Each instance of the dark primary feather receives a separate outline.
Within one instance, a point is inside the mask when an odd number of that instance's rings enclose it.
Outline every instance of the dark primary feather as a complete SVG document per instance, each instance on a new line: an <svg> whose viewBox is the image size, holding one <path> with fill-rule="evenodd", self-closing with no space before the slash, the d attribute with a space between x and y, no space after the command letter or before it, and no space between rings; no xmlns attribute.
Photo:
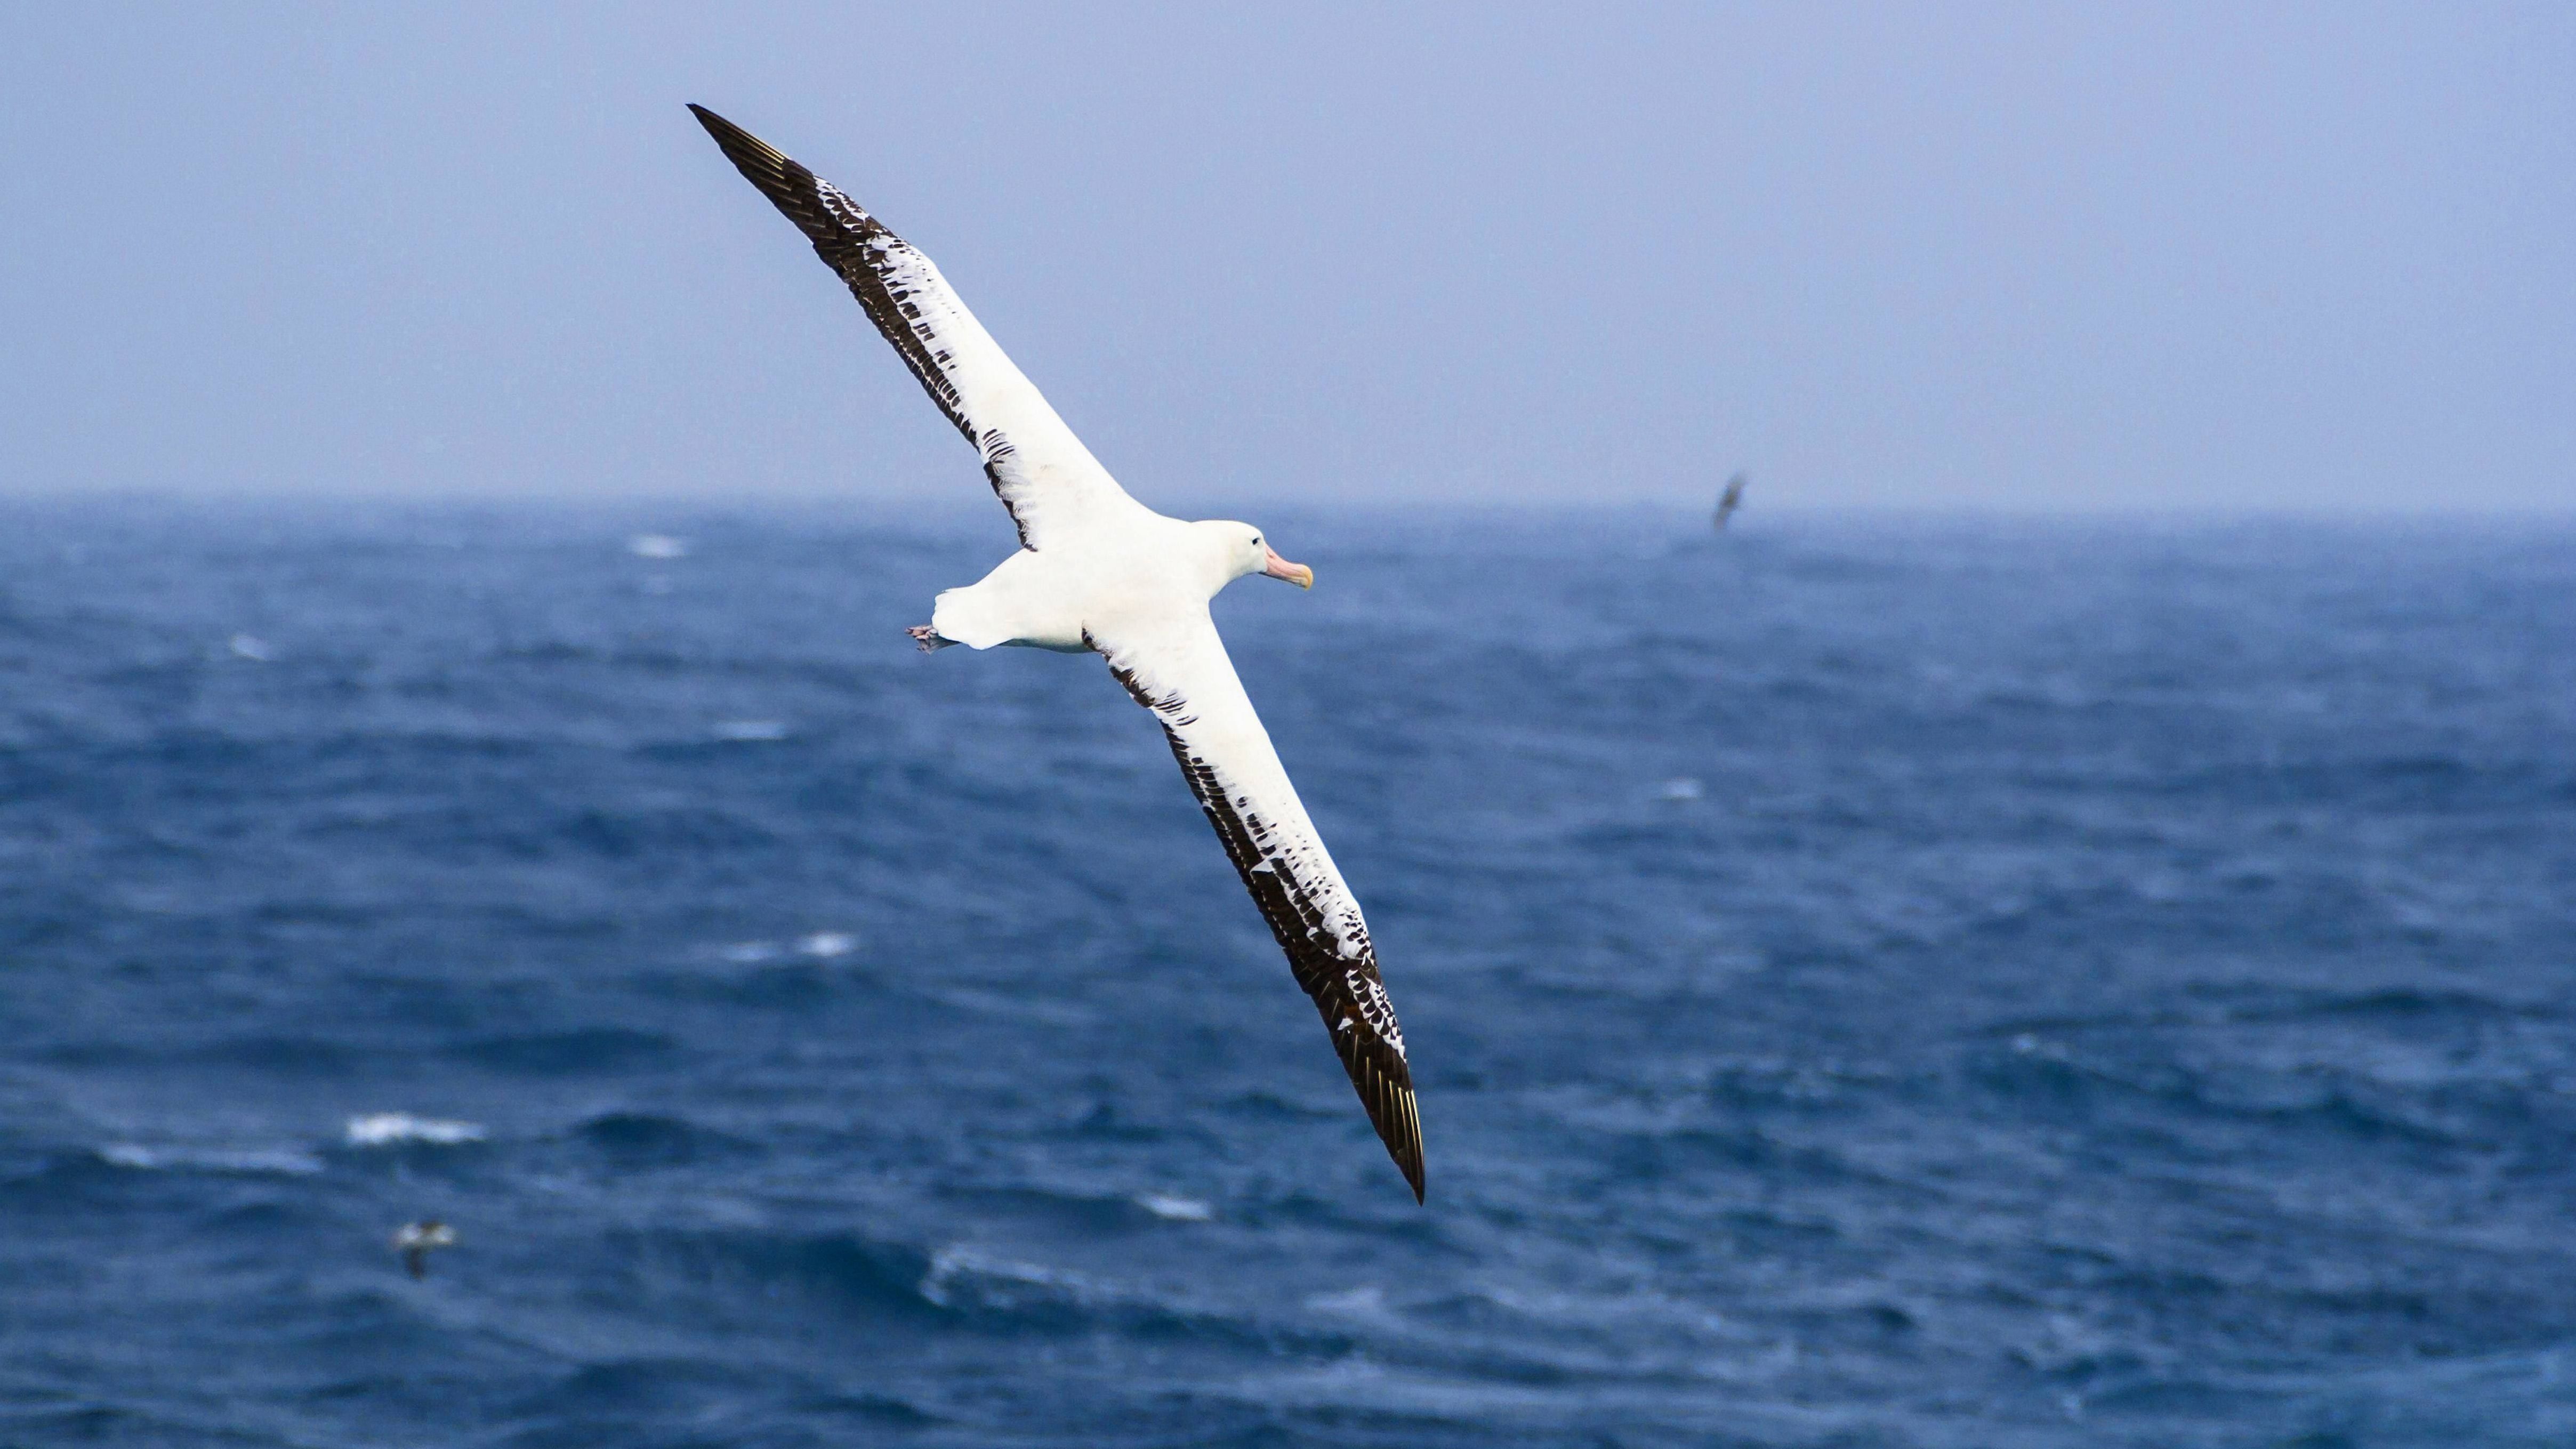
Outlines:
<svg viewBox="0 0 2576 1449"><path fill-rule="evenodd" d="M819 257L839 275L945 416L984 455L988 478L1019 526L1024 546L1031 544L1028 523L1014 502L1014 481L1003 476L1012 447L991 430L979 430L943 367L947 360L920 324L920 313L892 281L893 264L919 255L845 194L775 148L706 108L691 103L689 109L740 172L808 237Z"/></svg>

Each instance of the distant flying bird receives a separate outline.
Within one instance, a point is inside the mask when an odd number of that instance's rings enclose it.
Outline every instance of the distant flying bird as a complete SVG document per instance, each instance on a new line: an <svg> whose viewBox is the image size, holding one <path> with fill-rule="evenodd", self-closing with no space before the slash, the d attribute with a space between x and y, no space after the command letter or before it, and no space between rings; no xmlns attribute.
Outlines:
<svg viewBox="0 0 2576 1449"><path fill-rule="evenodd" d="M1210 600L1231 581L1256 574L1311 588L1312 570L1283 559L1256 527L1233 521L1182 522L1153 512L1129 497L993 340L931 262L831 184L730 122L694 104L690 109L744 176L806 234L820 258L839 275L951 423L978 449L990 484L1016 524L1022 548L976 584L939 593L930 623L909 631L924 649L1012 645L1101 654L1120 683L1155 716L1203 809L1320 1015L1374 1126L1419 1202L1425 1181L1418 1112L1401 1034L1361 912L1301 803L1232 665L1209 613Z"/></svg>
<svg viewBox="0 0 2576 1449"><path fill-rule="evenodd" d="M426 1276L428 1254L435 1249L453 1245L456 1241L454 1230L440 1220L428 1219L403 1225L392 1236L390 1247L401 1254L410 1276L417 1281Z"/></svg>
<svg viewBox="0 0 2576 1449"><path fill-rule="evenodd" d="M1729 479L1718 502L1714 517L1715 528L1723 532L1727 527L1732 514L1740 507L1748 479L1746 473L1738 472Z"/></svg>

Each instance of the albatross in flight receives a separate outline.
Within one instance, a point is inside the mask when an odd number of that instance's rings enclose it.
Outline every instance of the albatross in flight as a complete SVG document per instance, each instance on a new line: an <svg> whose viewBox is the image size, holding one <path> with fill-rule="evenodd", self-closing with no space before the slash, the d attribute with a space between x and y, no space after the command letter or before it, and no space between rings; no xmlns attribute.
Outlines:
<svg viewBox="0 0 2576 1449"><path fill-rule="evenodd" d="M1748 478L1746 474L1739 471L1728 480L1717 504L1714 516L1714 526L1717 531L1725 531L1732 515L1741 505Z"/></svg>
<svg viewBox="0 0 2576 1449"><path fill-rule="evenodd" d="M1373 1125L1419 1202L1425 1182L1419 1120L1402 1038L1361 912L1301 803L1229 659L1209 612L1211 598L1233 580L1257 574L1311 588L1312 570L1283 559L1256 527L1233 521L1180 522L1143 507L1120 487L989 335L931 262L835 187L729 121L693 104L692 112L744 176L805 234L951 422L979 452L990 484L1016 524L1022 547L976 584L939 593L930 624L909 631L922 647L1017 645L1103 655L1113 676L1158 720L1193 791L1322 1019Z"/></svg>

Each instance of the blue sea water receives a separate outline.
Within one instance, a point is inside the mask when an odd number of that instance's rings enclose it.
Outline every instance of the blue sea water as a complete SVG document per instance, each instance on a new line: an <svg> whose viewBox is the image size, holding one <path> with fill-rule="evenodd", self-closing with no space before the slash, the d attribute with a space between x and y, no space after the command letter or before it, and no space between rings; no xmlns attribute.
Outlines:
<svg viewBox="0 0 2576 1449"><path fill-rule="evenodd" d="M1219 601L1238 663L1373 925L1420 1084L1431 1197L1413 1205L1150 722L1094 661L1023 651L914 653L899 631L1009 548L999 515L866 524L860 512L217 507L0 506L0 1443L264 1446L1334 1445L2193 1446L2569 1445L2576 1416L2576 525L1741 520L1727 538L1680 514L1265 517L1321 581L1311 595L1248 580ZM421 1216L460 1236L415 1283L385 1241Z"/></svg>

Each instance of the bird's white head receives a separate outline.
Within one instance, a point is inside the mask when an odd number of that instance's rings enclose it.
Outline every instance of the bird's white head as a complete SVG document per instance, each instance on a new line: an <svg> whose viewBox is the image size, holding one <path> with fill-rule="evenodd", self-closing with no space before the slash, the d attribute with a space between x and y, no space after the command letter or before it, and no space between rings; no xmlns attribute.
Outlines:
<svg viewBox="0 0 2576 1449"><path fill-rule="evenodd" d="M1304 589L1313 587L1313 569L1284 559L1268 543L1264 532L1248 524L1227 520L1201 522L1195 526L1213 545L1220 565L1215 585L1218 589L1238 578L1258 574L1291 582Z"/></svg>

